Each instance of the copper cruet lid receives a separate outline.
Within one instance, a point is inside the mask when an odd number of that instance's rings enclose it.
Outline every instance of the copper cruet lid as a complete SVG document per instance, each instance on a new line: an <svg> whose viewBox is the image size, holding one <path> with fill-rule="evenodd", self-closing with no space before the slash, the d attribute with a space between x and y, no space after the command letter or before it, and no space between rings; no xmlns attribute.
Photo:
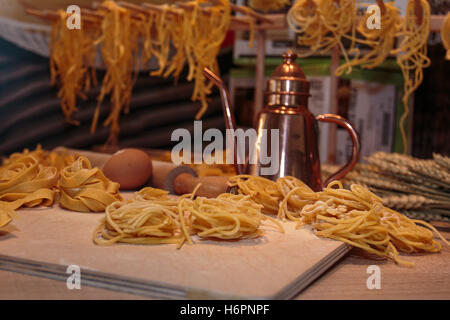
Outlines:
<svg viewBox="0 0 450 320"><path fill-rule="evenodd" d="M267 89L265 93L267 100L267 106L275 106L296 107L303 106L307 107L307 105L309 94L309 82L307 81L304 73L296 61L297 56L295 52L289 50L282 54L283 63L277 66L267 83Z"/></svg>

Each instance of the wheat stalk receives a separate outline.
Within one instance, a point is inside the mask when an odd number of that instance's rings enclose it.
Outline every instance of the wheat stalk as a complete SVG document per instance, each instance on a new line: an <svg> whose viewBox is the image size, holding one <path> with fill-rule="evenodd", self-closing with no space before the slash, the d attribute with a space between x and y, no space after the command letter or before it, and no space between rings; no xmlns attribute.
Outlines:
<svg viewBox="0 0 450 320"><path fill-rule="evenodd" d="M432 160L419 160L411 163L410 166L411 170L418 173L434 179L438 184L442 185L448 189L450 189L450 174L439 165Z"/></svg>
<svg viewBox="0 0 450 320"><path fill-rule="evenodd" d="M439 165L449 171L450 171L450 158L436 153L433 153L433 160Z"/></svg>
<svg viewBox="0 0 450 320"><path fill-rule="evenodd" d="M411 195L396 195L385 197L383 197L383 205L390 208L395 209L416 209L433 206L439 205L439 202L435 200L427 198L423 196L419 195L409 194Z"/></svg>

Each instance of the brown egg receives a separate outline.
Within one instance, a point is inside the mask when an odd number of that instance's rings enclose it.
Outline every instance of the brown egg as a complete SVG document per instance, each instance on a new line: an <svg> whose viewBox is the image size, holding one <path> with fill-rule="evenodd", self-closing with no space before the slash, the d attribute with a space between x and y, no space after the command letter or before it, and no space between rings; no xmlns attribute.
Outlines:
<svg viewBox="0 0 450 320"><path fill-rule="evenodd" d="M137 189L147 183L152 176L152 162L150 157L148 154L141 150L131 148L120 150L113 155L104 165L102 169L106 177L115 182L119 182L121 190Z"/></svg>

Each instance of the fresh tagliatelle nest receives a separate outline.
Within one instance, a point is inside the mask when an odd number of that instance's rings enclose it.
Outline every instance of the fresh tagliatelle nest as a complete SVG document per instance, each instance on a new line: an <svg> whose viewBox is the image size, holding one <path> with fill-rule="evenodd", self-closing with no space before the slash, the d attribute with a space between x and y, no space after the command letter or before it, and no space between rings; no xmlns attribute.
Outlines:
<svg viewBox="0 0 450 320"><path fill-rule="evenodd" d="M134 198L126 202L115 202L106 208L105 217L95 231L94 236L94 242L99 245L106 245L118 242L141 244L156 244L173 243L181 247L185 241L192 245L191 236L195 235L204 239L227 240L234 240L259 237L262 233L261 226L264 220L272 220L279 229L284 232L282 226L275 220L262 214L261 210L262 206L257 204L244 196L228 194L223 194L216 198L210 198L198 197L194 199L192 194L173 199L162 190L150 188L145 188L135 194Z"/></svg>
<svg viewBox="0 0 450 320"><path fill-rule="evenodd" d="M61 193L60 206L73 211L86 212L103 212L108 205L114 202L122 199L119 190L120 184L110 181L99 168L92 168L90 161L85 156L80 156L73 164L64 168L61 172L61 176L59 180L59 188Z"/></svg>

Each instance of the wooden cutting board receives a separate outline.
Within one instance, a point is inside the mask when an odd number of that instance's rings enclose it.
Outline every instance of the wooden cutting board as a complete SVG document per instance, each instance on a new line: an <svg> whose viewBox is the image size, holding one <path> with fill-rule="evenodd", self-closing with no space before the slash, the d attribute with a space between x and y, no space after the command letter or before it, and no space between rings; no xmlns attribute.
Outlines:
<svg viewBox="0 0 450 320"><path fill-rule="evenodd" d="M118 244L110 246L96 246L92 240L93 233L103 214L79 213L65 210L56 205L51 208L22 209L18 211L18 218L0 232L0 269L19 272L66 281L70 274L66 273L67 266L74 264L81 268L81 285L88 285L158 298L193 299L199 298L214 299L287 299L293 297L332 265L349 250L348 246L340 242L318 238L307 228L296 230L295 223L284 223L285 235L273 228L265 227L265 235L258 239L238 241L206 241L194 237L195 245L185 245L178 251L175 245L140 245Z"/></svg>

